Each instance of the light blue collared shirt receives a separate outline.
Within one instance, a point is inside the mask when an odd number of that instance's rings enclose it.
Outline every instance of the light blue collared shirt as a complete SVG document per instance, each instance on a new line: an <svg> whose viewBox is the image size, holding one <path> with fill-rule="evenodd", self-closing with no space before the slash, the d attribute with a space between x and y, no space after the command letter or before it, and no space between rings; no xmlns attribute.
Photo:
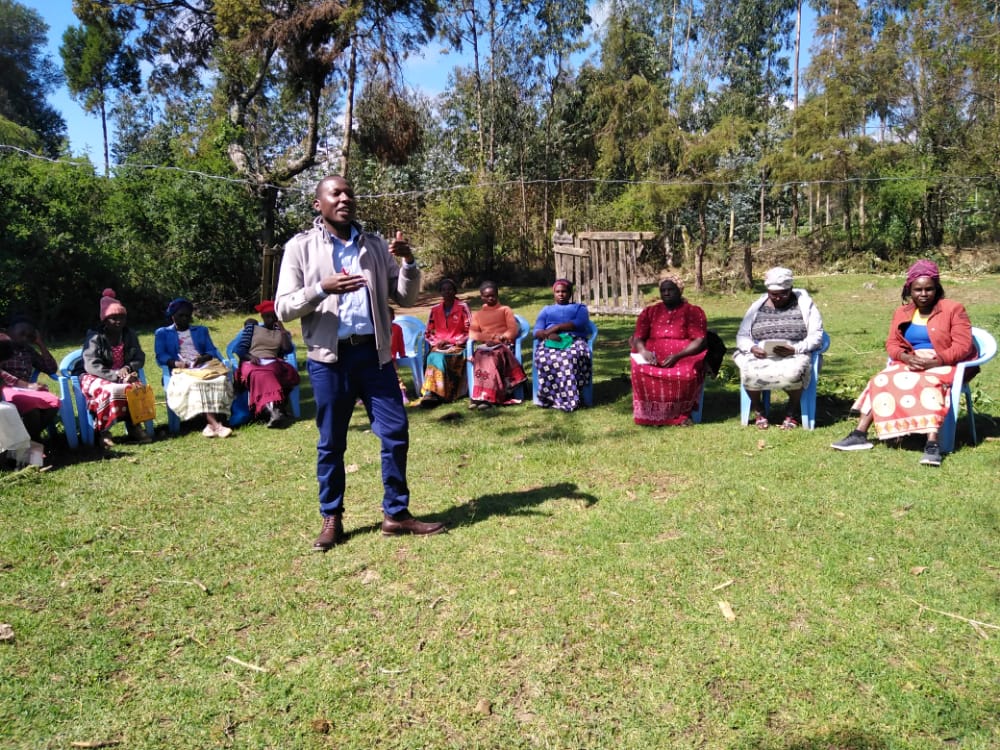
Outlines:
<svg viewBox="0 0 1000 750"><path fill-rule="evenodd" d="M339 324L338 337L342 339L354 335L369 335L375 332L367 286L363 286L357 291L340 295L338 307ZM357 228L352 226L350 240L346 242L328 232L333 245L333 260L335 271L353 274L360 274L359 251L356 240L359 235Z"/></svg>

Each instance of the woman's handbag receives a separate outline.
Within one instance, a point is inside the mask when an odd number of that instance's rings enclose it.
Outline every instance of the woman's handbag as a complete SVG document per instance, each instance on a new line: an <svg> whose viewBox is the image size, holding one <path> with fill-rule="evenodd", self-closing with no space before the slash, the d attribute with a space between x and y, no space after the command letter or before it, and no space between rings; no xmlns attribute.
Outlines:
<svg viewBox="0 0 1000 750"><path fill-rule="evenodd" d="M156 418L156 407L154 393L151 386L138 383L133 385L126 391L126 395L131 423L136 425Z"/></svg>

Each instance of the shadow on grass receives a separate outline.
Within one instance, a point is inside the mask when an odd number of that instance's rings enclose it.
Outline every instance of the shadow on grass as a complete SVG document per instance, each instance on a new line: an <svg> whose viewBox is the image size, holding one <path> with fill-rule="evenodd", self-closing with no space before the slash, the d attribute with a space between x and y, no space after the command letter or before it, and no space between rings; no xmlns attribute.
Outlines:
<svg viewBox="0 0 1000 750"><path fill-rule="evenodd" d="M754 744L750 746L753 750L885 750L893 744L880 735L872 732L858 729L841 729L817 736L801 738L791 738L774 742L766 741Z"/></svg>
<svg viewBox="0 0 1000 750"><path fill-rule="evenodd" d="M579 491L577 485L571 482L561 482L555 484L537 486L523 490L486 494L469 500L440 513L421 515L420 520L431 522L444 522L452 530L482 522L494 516L545 515L534 508L543 503L553 500L582 501L585 507L591 507L599 501L596 496ZM382 527L378 523L352 530L351 536L372 532L378 532Z"/></svg>
<svg viewBox="0 0 1000 750"><path fill-rule="evenodd" d="M582 501L589 508L598 502L598 497L580 491L574 482L561 482L555 484L538 486L527 489L481 495L435 516L434 520L444 521L452 528L481 522L493 516L534 515L543 515L534 507L551 500L561 500Z"/></svg>

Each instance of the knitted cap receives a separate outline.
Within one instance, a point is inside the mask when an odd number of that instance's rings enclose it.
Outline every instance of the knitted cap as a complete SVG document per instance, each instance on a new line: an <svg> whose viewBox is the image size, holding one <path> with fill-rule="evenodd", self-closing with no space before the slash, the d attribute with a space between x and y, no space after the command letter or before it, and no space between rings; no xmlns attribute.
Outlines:
<svg viewBox="0 0 1000 750"><path fill-rule="evenodd" d="M123 315L127 313L126 308L116 298L116 292L110 288L106 288L103 292L100 301L100 320L104 320L111 315L121 314Z"/></svg>

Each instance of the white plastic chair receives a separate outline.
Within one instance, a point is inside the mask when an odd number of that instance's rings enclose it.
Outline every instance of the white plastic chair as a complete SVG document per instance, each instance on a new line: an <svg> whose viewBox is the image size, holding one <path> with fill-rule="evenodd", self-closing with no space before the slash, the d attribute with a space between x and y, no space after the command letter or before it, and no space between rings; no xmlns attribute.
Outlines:
<svg viewBox="0 0 1000 750"><path fill-rule="evenodd" d="M977 443L971 388L965 378L967 368L981 366L993 358L997 352L997 343L993 336L984 329L973 327L972 333L978 352L976 359L958 364L950 392L948 412L938 434L939 449L944 453L954 452L957 423L961 404L961 395L965 396L969 430L972 446Z"/></svg>

